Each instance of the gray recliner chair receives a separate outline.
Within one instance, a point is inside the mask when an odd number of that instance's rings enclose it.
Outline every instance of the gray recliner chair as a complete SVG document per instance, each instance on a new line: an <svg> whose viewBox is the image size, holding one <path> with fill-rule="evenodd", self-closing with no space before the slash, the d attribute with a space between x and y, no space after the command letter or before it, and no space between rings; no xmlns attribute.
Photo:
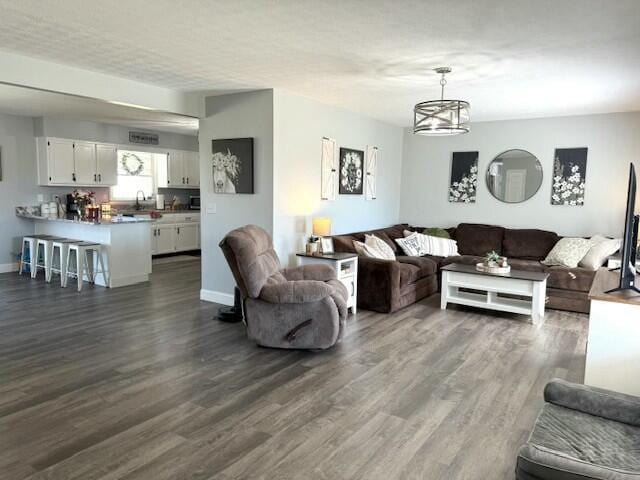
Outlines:
<svg viewBox="0 0 640 480"><path fill-rule="evenodd" d="M640 397L633 396L555 379L545 386L544 397L545 403L527 443L519 450L515 475L518 480L587 480L591 479L610 480L640 480Z"/></svg>
<svg viewBox="0 0 640 480"><path fill-rule="evenodd" d="M279 259L273 247L271 238L266 231L256 225L248 225L229 232L219 244L232 272L242 298L244 318L249 338L261 346L294 349L326 349L336 344L342 337L346 323L348 290L336 277L336 273L330 266L321 264L281 269Z"/></svg>

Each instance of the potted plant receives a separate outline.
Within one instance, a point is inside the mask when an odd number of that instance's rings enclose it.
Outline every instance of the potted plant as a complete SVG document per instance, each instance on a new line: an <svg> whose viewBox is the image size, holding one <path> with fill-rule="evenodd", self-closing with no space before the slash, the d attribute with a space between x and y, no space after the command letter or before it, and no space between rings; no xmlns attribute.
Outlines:
<svg viewBox="0 0 640 480"><path fill-rule="evenodd" d="M490 252L489 252L485 255L484 264L489 267L495 267L499 265L501 256L497 253L498 252L492 251Z"/></svg>

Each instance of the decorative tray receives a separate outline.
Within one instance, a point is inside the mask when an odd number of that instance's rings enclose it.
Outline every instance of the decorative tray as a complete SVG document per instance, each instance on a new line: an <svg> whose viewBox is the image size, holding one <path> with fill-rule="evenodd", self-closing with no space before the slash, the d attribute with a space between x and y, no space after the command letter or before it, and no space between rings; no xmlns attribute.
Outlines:
<svg viewBox="0 0 640 480"><path fill-rule="evenodd" d="M505 267L497 266L488 266L483 263L476 263L476 270L486 273L497 274L502 274L509 273L511 269L510 264Z"/></svg>

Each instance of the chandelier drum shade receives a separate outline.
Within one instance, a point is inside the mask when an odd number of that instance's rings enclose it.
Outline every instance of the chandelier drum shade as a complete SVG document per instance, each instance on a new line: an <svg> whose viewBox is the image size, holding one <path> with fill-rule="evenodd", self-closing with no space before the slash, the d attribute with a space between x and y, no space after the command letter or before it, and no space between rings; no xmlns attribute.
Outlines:
<svg viewBox="0 0 640 480"><path fill-rule="evenodd" d="M451 72L451 68L446 67L434 69L437 73L442 75L440 82L441 88L441 99L422 102L415 105L414 110L414 134L433 136L442 136L468 133L470 129L469 123L470 119L470 104L462 100L454 100L444 99L444 87L446 84L445 75Z"/></svg>

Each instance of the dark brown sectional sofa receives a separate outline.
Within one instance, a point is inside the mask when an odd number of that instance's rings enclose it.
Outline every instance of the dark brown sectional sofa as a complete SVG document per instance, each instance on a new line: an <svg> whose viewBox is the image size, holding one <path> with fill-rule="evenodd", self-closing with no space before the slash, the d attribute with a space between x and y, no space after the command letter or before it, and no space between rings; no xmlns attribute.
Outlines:
<svg viewBox="0 0 640 480"><path fill-rule="evenodd" d="M546 267L541 262L560 238L556 233L534 229L510 229L499 226L463 223L454 228L448 229L451 237L457 241L460 255L446 258L429 256L419 257L406 257L393 239L403 237L403 230L423 231L421 227L411 227L407 224L399 224L384 229L333 236L334 248L337 252L355 252L353 240L364 241L365 233L371 233L385 240L396 253L397 260L393 261L359 257L358 308L387 313L396 311L438 291L440 268L451 263L475 264L481 261L486 253L493 250L506 257L514 269L548 272L547 289L547 308L586 313L589 311L588 293L596 272L584 268Z"/></svg>

